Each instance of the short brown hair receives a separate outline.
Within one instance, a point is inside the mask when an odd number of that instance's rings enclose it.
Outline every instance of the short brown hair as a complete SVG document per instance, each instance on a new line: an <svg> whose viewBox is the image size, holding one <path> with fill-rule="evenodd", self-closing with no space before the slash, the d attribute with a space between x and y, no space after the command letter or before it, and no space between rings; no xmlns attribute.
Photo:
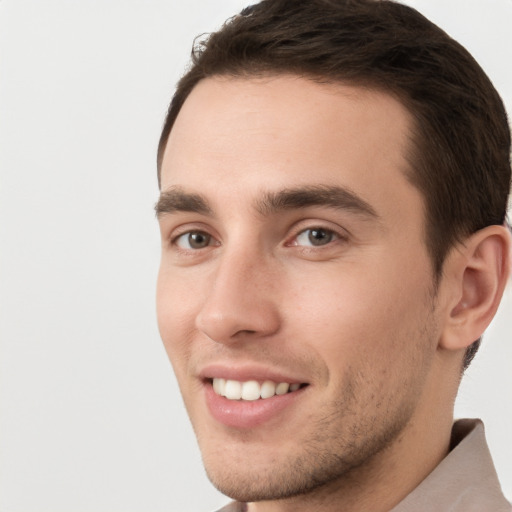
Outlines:
<svg viewBox="0 0 512 512"><path fill-rule="evenodd" d="M511 175L510 160L510 132L502 100L489 79L467 50L415 10L390 0L263 0L227 21L220 30L195 43L192 52L192 66L179 82L164 124L158 148L158 166L159 180L162 159L169 134L184 102L197 83L204 78L221 75L238 77L290 73L322 82L340 82L376 88L396 96L410 111L415 121L408 158L411 168L408 178L424 195L426 214L426 245L430 254L436 279L440 277L447 252L456 242L486 226L505 222ZM467 351L464 365L468 366L478 347L479 339Z"/></svg>

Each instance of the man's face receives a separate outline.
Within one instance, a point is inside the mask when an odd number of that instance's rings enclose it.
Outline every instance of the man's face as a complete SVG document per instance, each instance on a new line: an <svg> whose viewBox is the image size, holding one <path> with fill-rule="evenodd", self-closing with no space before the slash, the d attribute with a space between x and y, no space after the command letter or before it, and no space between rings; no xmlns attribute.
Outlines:
<svg viewBox="0 0 512 512"><path fill-rule="evenodd" d="M428 416L429 382L439 331L433 291L432 267L424 244L424 212L421 194L405 179L411 118L401 104L385 93L350 86L317 84L302 78L284 76L261 79L207 79L199 83L186 101L171 132L163 160L159 216L162 239L162 259L158 282L158 315L160 331L199 442L207 472L215 485L228 496L247 501L292 496L344 477L356 468L368 467L409 443L415 428Z"/></svg>

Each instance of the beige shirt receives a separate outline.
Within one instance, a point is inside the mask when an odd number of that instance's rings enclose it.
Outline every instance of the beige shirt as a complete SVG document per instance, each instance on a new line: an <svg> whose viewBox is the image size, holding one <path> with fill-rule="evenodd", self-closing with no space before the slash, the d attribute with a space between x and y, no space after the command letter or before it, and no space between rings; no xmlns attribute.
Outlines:
<svg viewBox="0 0 512 512"><path fill-rule="evenodd" d="M512 512L512 506L503 495L485 438L483 423L479 420L470 420L466 419L455 422L452 431L452 449L431 474L413 491L389 512ZM231 503L217 512L243 512L247 509L243 503Z"/></svg>

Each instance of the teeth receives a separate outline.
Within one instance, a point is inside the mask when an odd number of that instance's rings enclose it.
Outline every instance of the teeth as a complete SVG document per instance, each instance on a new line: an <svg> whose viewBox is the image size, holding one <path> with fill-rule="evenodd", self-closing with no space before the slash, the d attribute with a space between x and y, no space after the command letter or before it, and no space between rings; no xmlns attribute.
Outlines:
<svg viewBox="0 0 512 512"><path fill-rule="evenodd" d="M260 395L262 399L269 398L275 395L276 388L276 384L274 382L270 381L264 381L261 387Z"/></svg>
<svg viewBox="0 0 512 512"><path fill-rule="evenodd" d="M241 398L244 400L258 400L260 397L260 387L258 381L250 381L242 383L242 389Z"/></svg>
<svg viewBox="0 0 512 512"><path fill-rule="evenodd" d="M275 395L283 395L289 392L297 391L300 387L299 383L290 384L285 382L277 383L270 381L265 381L261 384L254 380L243 382L233 380L218 378L213 378L213 386L214 392L218 395L223 396L231 400L241 400L254 401L260 399L272 398Z"/></svg>
<svg viewBox="0 0 512 512"><path fill-rule="evenodd" d="M218 378L213 380L213 387L216 394L223 396L225 392L225 383L226 383L225 379L222 379Z"/></svg>
<svg viewBox="0 0 512 512"><path fill-rule="evenodd" d="M290 385L287 383L279 383L276 387L276 395L281 395L286 394L289 390Z"/></svg>
<svg viewBox="0 0 512 512"><path fill-rule="evenodd" d="M242 385L240 382L232 380L227 380L225 384L224 395L227 398L231 400L240 400L242 396Z"/></svg>

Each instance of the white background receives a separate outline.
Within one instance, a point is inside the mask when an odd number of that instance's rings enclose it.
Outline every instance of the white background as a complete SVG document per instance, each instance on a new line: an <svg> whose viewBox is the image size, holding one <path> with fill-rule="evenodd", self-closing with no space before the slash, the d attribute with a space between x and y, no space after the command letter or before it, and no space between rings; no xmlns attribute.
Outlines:
<svg viewBox="0 0 512 512"><path fill-rule="evenodd" d="M0 330L1 342L0 375L0 512L147 512L212 510L226 502L207 482L172 372L160 342L155 320L154 291L160 245L152 208L157 196L155 152L163 117L174 86L187 61L193 36L214 29L246 3L239 0L139 0L0 0ZM484 418L490 444L506 495L512 499L512 299L510 291L463 385L455 415ZM512 0L413 0L409 1L463 43L483 65L512 112Z"/></svg>

